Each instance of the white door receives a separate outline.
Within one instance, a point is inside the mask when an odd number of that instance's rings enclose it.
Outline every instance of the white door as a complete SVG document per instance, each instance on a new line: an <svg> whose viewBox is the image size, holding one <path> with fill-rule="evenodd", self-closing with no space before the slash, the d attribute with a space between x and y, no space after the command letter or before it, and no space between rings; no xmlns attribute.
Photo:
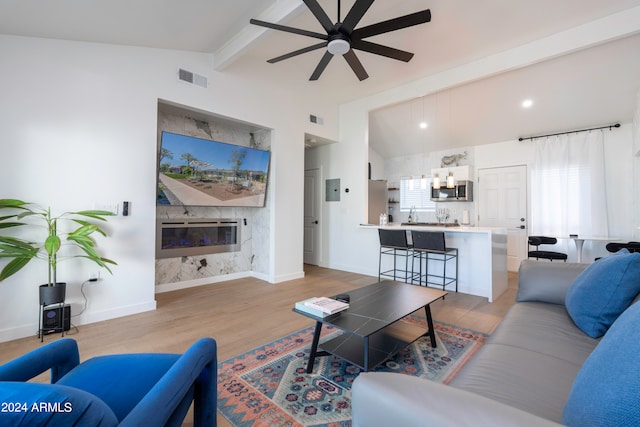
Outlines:
<svg viewBox="0 0 640 427"><path fill-rule="evenodd" d="M304 241L303 245L304 249L304 262L308 264L318 265L320 260L320 231L321 227L320 222L320 218L321 178L319 169L310 169L305 171L304 178Z"/></svg>
<svg viewBox="0 0 640 427"><path fill-rule="evenodd" d="M519 166L483 169L478 169L478 226L497 227L503 227L508 230L507 243L507 267L509 271L517 271L521 261L527 257L527 225L526 221L527 203L527 174L526 165Z"/></svg>

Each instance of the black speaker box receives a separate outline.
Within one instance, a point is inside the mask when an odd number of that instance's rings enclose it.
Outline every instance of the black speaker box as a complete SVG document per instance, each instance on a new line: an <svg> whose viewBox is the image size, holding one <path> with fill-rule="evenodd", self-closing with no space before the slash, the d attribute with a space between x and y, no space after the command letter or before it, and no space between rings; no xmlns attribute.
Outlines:
<svg viewBox="0 0 640 427"><path fill-rule="evenodd" d="M71 310L69 305L64 305L64 316L62 307L57 307L45 308L43 312L42 326L43 334L48 334L57 332L61 332L61 325L64 329L64 331L68 331L70 327Z"/></svg>

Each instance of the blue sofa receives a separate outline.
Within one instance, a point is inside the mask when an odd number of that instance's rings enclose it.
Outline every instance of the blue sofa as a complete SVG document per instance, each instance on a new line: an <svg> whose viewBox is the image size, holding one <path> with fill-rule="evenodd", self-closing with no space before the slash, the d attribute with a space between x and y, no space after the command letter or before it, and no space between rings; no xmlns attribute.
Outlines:
<svg viewBox="0 0 640 427"><path fill-rule="evenodd" d="M215 339L207 338L199 339L183 354L163 354L155 353L110 355L94 357L80 364L77 343L74 339L64 338L39 348L0 366L0 425L23 426L164 426L180 426L194 401L194 426L216 426L217 386L217 351ZM51 374L51 384L26 382L48 370Z"/></svg>
<svg viewBox="0 0 640 427"><path fill-rule="evenodd" d="M520 266L516 301L488 341L448 385L401 374L372 372L360 374L352 386L353 427L383 427L394 425L406 427L439 426L577 426L623 426L640 425L640 370L636 367L640 347L640 253L626 253L604 258L590 265L526 260Z"/></svg>

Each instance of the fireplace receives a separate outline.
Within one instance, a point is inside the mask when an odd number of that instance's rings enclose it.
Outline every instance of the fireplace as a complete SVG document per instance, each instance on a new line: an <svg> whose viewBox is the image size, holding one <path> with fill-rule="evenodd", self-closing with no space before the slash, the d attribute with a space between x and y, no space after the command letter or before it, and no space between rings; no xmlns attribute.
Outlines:
<svg viewBox="0 0 640 427"><path fill-rule="evenodd" d="M198 255L240 251L241 244L240 237L241 219L158 219L157 224L156 251L156 258L167 258Z"/></svg>

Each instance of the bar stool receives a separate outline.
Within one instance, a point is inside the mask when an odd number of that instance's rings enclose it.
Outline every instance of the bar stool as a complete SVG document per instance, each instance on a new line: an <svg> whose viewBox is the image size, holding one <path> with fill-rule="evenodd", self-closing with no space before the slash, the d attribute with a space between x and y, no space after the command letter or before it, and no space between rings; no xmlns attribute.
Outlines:
<svg viewBox="0 0 640 427"><path fill-rule="evenodd" d="M413 254L412 247L408 243L406 230L400 230L378 229L379 233L380 246L379 261L379 270L378 281L382 276L391 278L394 280L402 279L404 282L408 282L413 272L408 269L408 263L409 259ZM382 271L382 255L393 256L393 269ZM397 257L404 257L405 263L404 269L399 269L397 265Z"/></svg>
<svg viewBox="0 0 640 427"><path fill-rule="evenodd" d="M415 283L416 278L418 280L418 284L422 285L424 280L424 286L433 285L442 286L443 291L450 284L455 283L455 291L458 291L458 248L448 248L446 245L444 232L419 231L411 231L414 253L412 261L412 276L411 284ZM442 262L442 275L429 271L429 261ZM455 260L455 277L451 277L447 275L447 266L451 260ZM414 262L417 257L419 265L417 275L415 269ZM424 275L422 269L423 263L424 259L425 268Z"/></svg>

